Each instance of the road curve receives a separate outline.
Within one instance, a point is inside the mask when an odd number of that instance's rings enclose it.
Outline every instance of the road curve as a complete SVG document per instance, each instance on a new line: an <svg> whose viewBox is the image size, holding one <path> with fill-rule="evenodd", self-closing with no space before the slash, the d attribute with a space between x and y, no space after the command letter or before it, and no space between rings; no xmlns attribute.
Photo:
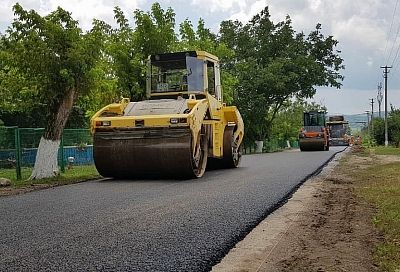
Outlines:
<svg viewBox="0 0 400 272"><path fill-rule="evenodd" d="M263 219L297 187L300 183L343 148L336 147L326 152L303 152L295 151L244 156L241 167L237 169L208 171L202 179L184 181L164 180L139 180L131 181L109 180L87 182L14 196L0 198L0 271L135 271L208 271L240 240L259 222Z"/></svg>

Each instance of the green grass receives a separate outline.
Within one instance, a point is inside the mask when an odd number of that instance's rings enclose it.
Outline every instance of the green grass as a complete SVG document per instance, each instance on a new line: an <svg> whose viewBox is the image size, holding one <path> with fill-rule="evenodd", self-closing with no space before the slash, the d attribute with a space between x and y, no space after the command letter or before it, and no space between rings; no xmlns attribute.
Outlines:
<svg viewBox="0 0 400 272"><path fill-rule="evenodd" d="M57 185L74 183L85 180L100 177L94 165L84 165L82 166L75 166L71 169L65 169L65 173L60 173L60 175L52 178L35 180L28 180L29 177L32 171L32 168L23 167L21 170L22 174L22 180L16 180L16 169L0 169L0 177L9 178L12 182L12 187L21 187L34 184L52 184Z"/></svg>
<svg viewBox="0 0 400 272"><path fill-rule="evenodd" d="M356 181L356 189L357 193L376 206L378 211L372 220L375 225L385 236L384 242L379 245L375 254L379 265L383 271L391 271L396 272L400 270L400 177L399 173L400 167L400 161L387 164L376 164L372 165L366 169L356 170L351 174ZM375 154L398 154L398 150L390 149L380 148L375 150Z"/></svg>
<svg viewBox="0 0 400 272"><path fill-rule="evenodd" d="M392 147L376 146L378 147L376 147L369 149L374 152L377 155L399 155L400 157L400 148Z"/></svg>

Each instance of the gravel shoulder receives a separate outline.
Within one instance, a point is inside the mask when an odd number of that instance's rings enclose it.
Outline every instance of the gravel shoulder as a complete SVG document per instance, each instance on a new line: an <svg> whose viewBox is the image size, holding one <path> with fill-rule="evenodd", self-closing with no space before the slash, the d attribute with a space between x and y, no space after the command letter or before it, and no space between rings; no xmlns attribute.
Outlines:
<svg viewBox="0 0 400 272"><path fill-rule="evenodd" d="M373 226L371 218L375 211L373 207L355 195L351 179L340 171L339 160L344 156L349 156L349 150L337 155L323 170L320 174L308 180L297 190L289 201L259 224L246 238L237 244L219 264L213 267L212 271L328 271L379 271L373 259L373 250L382 238Z"/></svg>

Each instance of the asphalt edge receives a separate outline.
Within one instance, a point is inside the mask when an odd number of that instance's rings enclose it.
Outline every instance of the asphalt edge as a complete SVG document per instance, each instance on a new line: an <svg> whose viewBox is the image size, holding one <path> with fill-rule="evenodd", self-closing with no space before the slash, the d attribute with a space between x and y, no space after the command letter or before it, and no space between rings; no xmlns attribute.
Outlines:
<svg viewBox="0 0 400 272"><path fill-rule="evenodd" d="M247 235L271 214L280 208L288 202L288 201L299 188L308 180L318 175L323 169L325 167L335 158L337 154L342 153L350 147L347 147L342 150L336 152L319 167L314 171L308 175L304 178L295 186L278 202L271 208L267 209L263 215L257 220L251 223L241 234L236 237L236 241L229 243L227 247L222 251L215 255L215 258L209 261L205 271L211 271L214 266L220 263L223 259L235 245L244 240Z"/></svg>
<svg viewBox="0 0 400 272"><path fill-rule="evenodd" d="M64 184L54 183L56 184L51 184L41 183L24 186L17 188L12 188L17 190L14 192L7 195L0 195L0 198L5 198L19 196L27 194L50 189L55 189L53 188L59 187L77 184L85 182L96 181L103 181L108 179L101 176L98 177L88 178L80 180L75 181L75 182ZM18 189L22 189L19 192ZM6 188L11 188L9 187L3 187ZM26 191L22 190L26 189Z"/></svg>

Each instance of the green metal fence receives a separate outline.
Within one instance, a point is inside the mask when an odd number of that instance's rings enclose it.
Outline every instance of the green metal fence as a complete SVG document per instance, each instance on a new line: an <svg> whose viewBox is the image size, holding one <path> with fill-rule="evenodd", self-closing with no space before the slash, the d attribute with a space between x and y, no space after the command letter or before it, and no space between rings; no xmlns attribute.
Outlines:
<svg viewBox="0 0 400 272"><path fill-rule="evenodd" d="M14 170L15 176L19 181L22 177L21 173L21 169L33 168L39 143L44 130L43 128L29 128L7 127L0 127L0 178L1 176L1 171L10 170ZM61 140L58 157L58 161L61 172L64 172L66 166L72 157L75 165L86 165L93 164L93 140L91 135L89 129L65 129ZM263 152L273 152L282 150L288 147L286 140L272 139L264 141ZM256 147L247 145L244 150L245 153L254 153ZM298 144L297 140L289 140L291 148L298 148Z"/></svg>
<svg viewBox="0 0 400 272"><path fill-rule="evenodd" d="M21 179L21 168L26 167L33 167L35 160L41 136L43 135L44 129L42 128L29 128L7 127L0 127L0 170L9 169L15 169L15 174L17 179ZM60 145L58 157L58 161L61 171L64 172L66 165L71 158L73 158L74 164L92 164L93 160L92 137L88 129L65 129L63 133Z"/></svg>
<svg viewBox="0 0 400 272"><path fill-rule="evenodd" d="M292 140L274 139L269 139L264 141L263 152L264 153L274 152L286 149L290 147L295 149L299 148L298 140L290 139ZM246 154L250 154L255 153L255 143L251 145L248 144L244 146L244 153ZM289 147L288 144L288 140L289 142Z"/></svg>

